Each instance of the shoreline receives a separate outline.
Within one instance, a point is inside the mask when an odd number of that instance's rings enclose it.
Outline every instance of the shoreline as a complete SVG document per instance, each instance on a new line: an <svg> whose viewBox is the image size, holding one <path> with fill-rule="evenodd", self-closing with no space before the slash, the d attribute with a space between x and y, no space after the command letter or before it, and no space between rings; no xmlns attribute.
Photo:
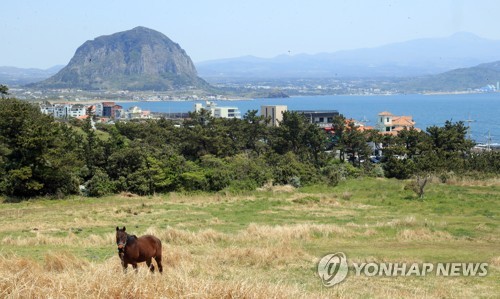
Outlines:
<svg viewBox="0 0 500 299"><path fill-rule="evenodd" d="M141 103L170 102L191 102L202 101L200 102L209 101L227 102L240 101L250 101L262 99L285 99L280 97L276 98L254 97L234 97L236 98L216 99L208 99L204 98L194 99L184 99L162 100L149 100L119 99L115 100L111 99L105 99L83 100L78 101L74 100L54 99L47 99L46 101L53 103L69 103L92 104L102 102L128 103L132 102ZM500 92L493 92L489 93L464 91L452 91L448 92L433 92L411 93L374 94L339 94L295 95L291 95L287 98L316 97L332 96L349 97L357 97L361 96L365 97L392 96L421 95L425 96L442 95L462 95L485 94L491 94L500 93Z"/></svg>

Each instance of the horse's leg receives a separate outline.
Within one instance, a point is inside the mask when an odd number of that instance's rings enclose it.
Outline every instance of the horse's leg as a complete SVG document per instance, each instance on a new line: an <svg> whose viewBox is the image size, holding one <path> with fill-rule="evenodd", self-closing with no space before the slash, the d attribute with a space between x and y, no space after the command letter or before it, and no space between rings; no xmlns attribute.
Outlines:
<svg viewBox="0 0 500 299"><path fill-rule="evenodd" d="M124 263L126 262L123 260L122 261L122 265L124 274L125 273L127 273L127 271L128 263Z"/></svg>
<svg viewBox="0 0 500 299"><path fill-rule="evenodd" d="M146 263L151 272L155 273L154 272L154 265L152 263L152 258L148 258L150 259L146 260Z"/></svg>
<svg viewBox="0 0 500 299"><path fill-rule="evenodd" d="M157 264L159 272L162 273L163 268L162 267L162 262L161 264L162 259L161 254L156 256L155 255L155 260Z"/></svg>
<svg viewBox="0 0 500 299"><path fill-rule="evenodd" d="M135 262L131 263L133 268L137 274L138 271L137 264L138 263Z"/></svg>

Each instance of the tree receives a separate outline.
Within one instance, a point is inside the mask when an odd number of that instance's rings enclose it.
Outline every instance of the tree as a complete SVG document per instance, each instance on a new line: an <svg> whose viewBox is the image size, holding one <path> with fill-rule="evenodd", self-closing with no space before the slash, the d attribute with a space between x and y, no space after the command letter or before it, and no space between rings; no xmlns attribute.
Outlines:
<svg viewBox="0 0 500 299"><path fill-rule="evenodd" d="M110 194L114 193L114 185L107 174L101 169L97 168L94 172L94 174L89 181L86 182L85 186L87 195L93 197L99 197Z"/></svg>
<svg viewBox="0 0 500 299"><path fill-rule="evenodd" d="M2 172L0 176L0 193L16 197L27 197L45 195L62 195L75 193L79 192L79 173L82 165L79 155L78 135L64 124L55 122L52 117L42 114L39 108L27 102L11 98L0 100L0 147L5 156L2 157Z"/></svg>
<svg viewBox="0 0 500 299"><path fill-rule="evenodd" d="M368 139L366 133L360 130L353 121L349 121L347 126L344 132L339 140L339 145L347 155L354 166L355 165L360 166L362 160L367 160L367 158L370 154L371 150L367 143Z"/></svg>
<svg viewBox="0 0 500 299"><path fill-rule="evenodd" d="M443 127L432 126L426 129L429 137L428 142L424 151L423 155L433 155L437 156L438 163L434 165L434 170L449 170L460 171L465 169L466 163L466 159L470 156L470 152L475 143L466 138L468 128L461 122L452 123L451 121L447 121Z"/></svg>
<svg viewBox="0 0 500 299"><path fill-rule="evenodd" d="M286 111L283 114L283 119L278 127L273 128L271 131L270 143L273 150L279 154L285 154L290 151L294 153L301 162L310 162L318 168L320 167L320 157L326 149L327 139L326 133L316 125L309 122L303 115L296 112Z"/></svg>
<svg viewBox="0 0 500 299"><path fill-rule="evenodd" d="M4 99L6 95L9 95L8 91L8 87L5 85L1 85L0 83L0 94L3 100L3 97Z"/></svg>
<svg viewBox="0 0 500 299"><path fill-rule="evenodd" d="M420 154L423 149L421 144L428 141L428 137L425 133L421 131L417 131L417 130L413 128L409 129L409 130L405 128L401 131L399 131L396 137L396 143L402 146L404 149L403 155L405 155L410 159Z"/></svg>
<svg viewBox="0 0 500 299"><path fill-rule="evenodd" d="M87 108L87 117L82 128L86 136L86 140L84 147L84 157L86 165L88 170L88 174L89 175L85 176L90 178L94 176L96 167L98 167L98 157L102 151L99 145L99 141L96 135L94 126L93 125L93 114L91 108Z"/></svg>
<svg viewBox="0 0 500 299"><path fill-rule="evenodd" d="M257 116L258 110L249 110L243 117L242 130L242 136L245 140L245 148L255 152L258 154L261 154L267 150L267 146L266 141L268 137L269 127L268 128L269 120L262 116Z"/></svg>

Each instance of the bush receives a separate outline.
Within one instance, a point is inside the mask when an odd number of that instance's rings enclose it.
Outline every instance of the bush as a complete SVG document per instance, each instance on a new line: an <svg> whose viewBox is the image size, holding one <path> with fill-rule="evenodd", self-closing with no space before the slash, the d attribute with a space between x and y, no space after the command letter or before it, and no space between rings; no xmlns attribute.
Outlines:
<svg viewBox="0 0 500 299"><path fill-rule="evenodd" d="M282 155L273 154L268 158L270 166L273 172L273 180L277 185L294 184L299 184L302 186L320 181L318 171L312 164L300 162L297 156L292 152L287 152L286 154Z"/></svg>
<svg viewBox="0 0 500 299"><path fill-rule="evenodd" d="M204 172L200 170L201 171L186 172L181 174L179 180L180 178L180 184L182 189L186 191L207 191L209 188L209 182L206 177Z"/></svg>
<svg viewBox="0 0 500 299"><path fill-rule="evenodd" d="M341 168L339 164L331 164L333 165L328 165L322 168L321 172L327 184L331 186L336 186L341 180L345 179L342 174L341 172Z"/></svg>
<svg viewBox="0 0 500 299"><path fill-rule="evenodd" d="M235 180L231 181L229 185L226 189L227 190L231 192L250 191L254 190L259 187L260 187L255 181L250 179L245 179L247 180Z"/></svg>
<svg viewBox="0 0 500 299"><path fill-rule="evenodd" d="M208 191L219 191L227 187L230 183L234 175L230 170L225 160L215 157L211 155L206 155L201 157L201 165L205 170L205 176L208 183Z"/></svg>
<svg viewBox="0 0 500 299"><path fill-rule="evenodd" d="M404 190L410 190L417 194L417 195L419 199L423 199L425 191L425 188L430 179L430 175L416 175L414 179L410 181L405 185Z"/></svg>
<svg viewBox="0 0 500 299"><path fill-rule="evenodd" d="M413 161L409 159L399 159L394 157L390 157L386 163L384 164L383 169L385 172L386 177L390 178L405 179L409 179L413 174L415 170L415 165Z"/></svg>
<svg viewBox="0 0 500 299"><path fill-rule="evenodd" d="M321 173L323 177L329 185L335 186L341 181L346 180L350 178L356 178L362 175L363 171L349 163L337 162L326 166L321 169Z"/></svg>
<svg viewBox="0 0 500 299"><path fill-rule="evenodd" d="M384 170L382 166L377 164L378 165L374 165L370 172L370 176L375 177L384 177L385 175L385 174Z"/></svg>
<svg viewBox="0 0 500 299"><path fill-rule="evenodd" d="M115 190L114 184L109 178L109 177L105 172L100 169L96 169L95 173L90 180L86 182L85 186L86 194L87 196L96 197L100 197L105 195L112 194Z"/></svg>

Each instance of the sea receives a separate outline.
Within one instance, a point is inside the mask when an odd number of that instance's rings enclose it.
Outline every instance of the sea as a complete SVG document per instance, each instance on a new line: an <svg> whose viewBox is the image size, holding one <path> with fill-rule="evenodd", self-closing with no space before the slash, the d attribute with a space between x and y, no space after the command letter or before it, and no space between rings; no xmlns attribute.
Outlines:
<svg viewBox="0 0 500 299"><path fill-rule="evenodd" d="M312 96L301 96L286 98L264 98L244 100L232 100L214 101L219 106L225 106L238 107L242 115L251 110L259 110L262 105L287 105L289 110L336 110L347 118L352 118L363 122L367 125L376 126L377 114L383 111L388 111L395 115L409 115L413 117L417 127L424 130L431 126L443 126L447 119L454 122L463 121L470 127L470 137L478 143L487 143L500 144L500 93L481 93L479 94L450 94L428 95L418 94L396 95L371 95L367 96L347 95ZM132 106L138 106L144 110L168 113L193 111L195 102L205 104L205 100L200 101L172 101L150 102L125 102L120 104L126 109Z"/></svg>

